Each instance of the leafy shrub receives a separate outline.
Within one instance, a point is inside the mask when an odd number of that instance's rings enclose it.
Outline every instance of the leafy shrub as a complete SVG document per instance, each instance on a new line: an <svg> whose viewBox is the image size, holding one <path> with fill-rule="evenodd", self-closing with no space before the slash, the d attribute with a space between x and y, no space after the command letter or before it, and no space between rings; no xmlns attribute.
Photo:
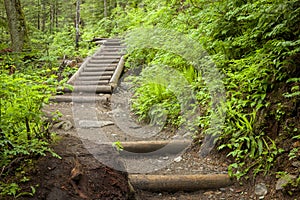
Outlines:
<svg viewBox="0 0 300 200"><path fill-rule="evenodd" d="M4 195L6 194L15 195L19 189L17 188L13 193L10 182L5 182L5 176L12 173L19 173L18 170L22 170L22 163L35 156L45 156L47 151L54 154L48 147L48 143L50 140L50 134L48 130L47 124L43 119L42 107L47 103L50 96L55 90L42 83L44 82L35 76L19 73L11 75L4 73L0 74L0 75L1 82L0 85L0 95L1 99L0 104L0 155L1 180L0 194Z"/></svg>

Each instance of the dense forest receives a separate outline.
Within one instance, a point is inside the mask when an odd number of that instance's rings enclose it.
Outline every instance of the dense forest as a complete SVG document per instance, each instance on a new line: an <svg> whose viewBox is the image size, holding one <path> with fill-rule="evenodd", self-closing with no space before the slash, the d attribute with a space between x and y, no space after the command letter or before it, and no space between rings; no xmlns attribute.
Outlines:
<svg viewBox="0 0 300 200"><path fill-rule="evenodd" d="M48 129L50 121L46 119L42 111L43 106L48 103L51 95L55 94L57 86L68 87L65 82L77 70L64 64L66 59L79 61L93 53L96 46L91 41L95 38L127 38L129 43L133 40L128 33L135 34L134 30L143 31L161 30L158 35L146 33L151 39L148 45L137 43L145 41L135 41L139 47L131 50L126 56L126 70L145 66L139 76L132 80L135 84L132 102L132 110L140 120L149 121L148 113L152 111L156 114L167 113L167 128L176 129L187 123L182 114L182 99L178 99L173 91L164 84L161 77L153 78L155 74L167 73L162 66L168 66L181 73L193 90L196 101L190 105L194 112L199 112L199 116L193 121L192 131L195 143L202 146L204 135L214 135L209 143L216 143L215 150L226 155L231 161L228 171L230 175L238 179L253 179L259 174L287 178L286 190L291 194L299 190L300 186L299 170L291 170L291 166L299 164L300 152L300 0L228 0L224 1L204 0L134 0L130 1L120 0L79 0L75 1L43 0L2 0L0 4L0 87L1 106L0 115L0 195L23 196L22 190L17 183L21 181L26 182L28 178L23 175L24 168L32 167L32 159L50 152L58 157L48 146L55 137ZM224 88L224 102L218 107L214 106L214 101L218 94L218 89L211 90L209 84L205 78L205 67L195 68L194 63L176 51L170 51L154 43L163 39L169 41L173 33L180 34L196 43L207 52L220 74L211 79L221 80ZM217 112L224 112L224 119L219 129L211 129ZM172 48L179 48L178 40L173 40ZM13 172L15 177L7 179Z"/></svg>

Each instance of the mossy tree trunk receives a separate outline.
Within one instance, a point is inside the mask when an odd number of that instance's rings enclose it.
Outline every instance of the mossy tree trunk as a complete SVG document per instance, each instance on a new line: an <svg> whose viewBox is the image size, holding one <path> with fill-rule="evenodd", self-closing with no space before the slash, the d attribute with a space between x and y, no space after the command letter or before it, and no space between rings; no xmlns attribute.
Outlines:
<svg viewBox="0 0 300 200"><path fill-rule="evenodd" d="M25 18L22 9L21 5L20 0L4 0L7 17L8 24L11 40L11 46L14 51L20 52L24 50L25 49L29 49L30 47L29 41L26 24Z"/></svg>

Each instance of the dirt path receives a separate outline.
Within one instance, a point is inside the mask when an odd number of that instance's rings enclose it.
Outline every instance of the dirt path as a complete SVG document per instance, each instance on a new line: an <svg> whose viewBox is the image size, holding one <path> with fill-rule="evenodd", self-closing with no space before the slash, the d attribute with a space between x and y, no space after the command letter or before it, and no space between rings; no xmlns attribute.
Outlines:
<svg viewBox="0 0 300 200"><path fill-rule="evenodd" d="M78 157L79 161L84 167L91 180L87 181L93 183L89 189L91 196L102 191L93 189L98 184L102 184L103 180L100 181L97 177L102 177L98 175L102 169L99 168L100 162L96 159L86 150L87 146L82 144L82 139L78 139L78 131L74 127L67 131L60 128L54 130L61 138L58 144L53 147L56 152L63 157L63 161L53 158L49 160L49 158L45 159L38 163L38 167L46 167L46 171L41 174L37 174L38 177L43 177L42 180L48 180L39 186L38 191L42 191L41 194L48 194L48 199L65 199L64 192L57 191L57 188L65 187L73 195L72 198L76 200L76 193L67 181L66 181L74 164L72 164L74 157ZM254 190L255 183L245 183L242 185L236 183L230 186L213 190L205 190L189 193L180 191L171 193L163 192L153 192L136 190L136 199L147 199L151 200L158 199L164 199L168 200L175 199L181 200L192 199L257 199ZM154 171L149 174L170 174L221 173L227 173L228 161L221 155L212 153L204 159L199 158L197 144L189 148L185 153L181 155L182 159L178 162L172 162L165 167ZM111 121L114 123L100 128L109 136L112 141L119 141L129 140L130 138L122 134L122 130L117 125L113 118L110 103L97 103L95 106L99 120ZM62 121L70 121L74 126L74 116L72 110L74 103L51 103L46 110L50 112L60 111L63 115L61 118ZM270 197L264 199L282 199L281 196L276 197L273 189L268 191ZM104 188L104 192L108 190L112 193L120 194L120 192L110 188ZM154 158L161 161L170 159L171 157L166 156ZM65 170L61 170L58 166L63 168ZM267 181L265 178L260 181ZM50 197L53 193L54 198ZM92 140L97 138L88 138ZM52 186L57 184L57 187ZM128 189L124 191L130 191Z"/></svg>
<svg viewBox="0 0 300 200"><path fill-rule="evenodd" d="M32 180L25 185L33 185L38 185L35 196L20 199L45 199L49 200L80 199L136 199L155 200L159 199L172 200L225 199L239 200L260 199L255 193L255 187L260 183L265 184L268 189L264 199L296 199L275 191L276 180L267 177L258 177L255 182L248 181L238 182L223 188L201 190L194 192L174 191L170 192L160 191L152 192L135 188L135 195L132 195L132 190L127 180L128 176L127 171L133 174L173 175L194 174L226 174L229 161L224 154L213 151L205 158L199 158L199 145L193 143L183 152L179 154L163 154L147 156L124 156L123 152L119 152L110 145L101 145L105 142L141 140L133 133L151 133L151 128L143 129L143 125L137 124L134 119L129 116L126 105L129 94L115 92L113 96L100 94L101 99L108 99L104 102L88 103L68 102L52 103L44 109L49 114L59 111L62 115L54 125L52 129L58 135L57 140L53 145L53 149L62 159L53 158L49 156L39 159L34 170L29 170L28 175ZM164 130L150 137L144 137L143 140L171 140L177 135L169 130Z"/></svg>

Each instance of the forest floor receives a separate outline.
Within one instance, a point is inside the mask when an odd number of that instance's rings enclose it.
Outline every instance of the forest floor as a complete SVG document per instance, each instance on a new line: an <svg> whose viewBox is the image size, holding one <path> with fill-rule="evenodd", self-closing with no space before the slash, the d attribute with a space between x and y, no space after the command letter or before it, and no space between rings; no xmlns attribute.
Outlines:
<svg viewBox="0 0 300 200"><path fill-rule="evenodd" d="M225 199L239 200L260 199L255 193L255 186L261 183L267 186L267 193L263 199L298 199L275 190L276 181L274 176L257 177L256 181L249 181L235 182L233 185L223 188L193 192L187 192L179 191L174 193L160 192L154 192L135 190L135 197L130 196L130 188L128 187L126 173L117 173L104 165L91 154L78 136L78 132L74 125L74 118L72 110L73 103L52 103L44 110L48 113L60 111L63 116L58 120L61 122L71 122L73 126L66 129L62 127L53 128L53 131L57 133L56 141L53 143L52 148L62 158L60 159L49 156L38 159L33 169L28 171L27 175L31 180L23 185L25 187L31 185L37 186L35 197L22 197L18 199L45 199L49 200L82 199L86 196L86 199L136 199L155 200L159 199L172 200ZM193 174L200 173L204 174L213 173L227 173L227 168L229 161L224 153L212 152L204 159L200 159L198 155L198 145L192 145L182 156L181 162L173 162L169 165L159 170L153 172L152 174ZM96 106L97 112L101 114L100 118L113 121L111 114L111 107L109 103L98 103ZM105 132L115 138L116 141L124 139L119 128L116 124L111 124L102 128ZM82 172L80 180L74 179L74 171L77 167ZM99 198L101 195L106 197Z"/></svg>

